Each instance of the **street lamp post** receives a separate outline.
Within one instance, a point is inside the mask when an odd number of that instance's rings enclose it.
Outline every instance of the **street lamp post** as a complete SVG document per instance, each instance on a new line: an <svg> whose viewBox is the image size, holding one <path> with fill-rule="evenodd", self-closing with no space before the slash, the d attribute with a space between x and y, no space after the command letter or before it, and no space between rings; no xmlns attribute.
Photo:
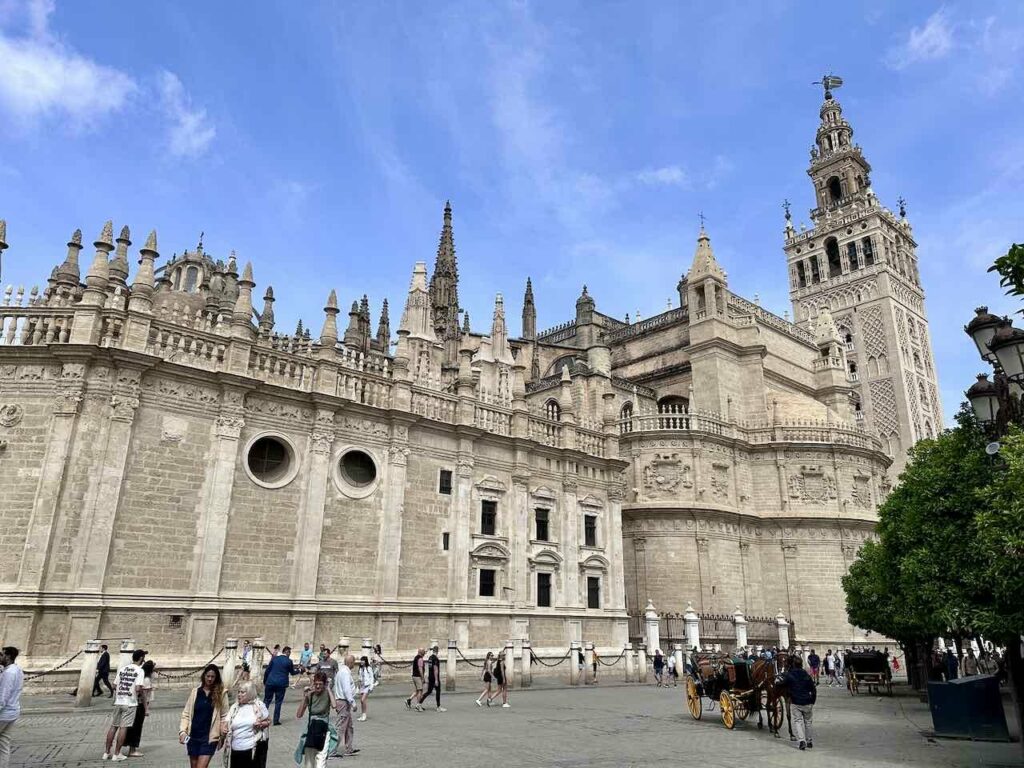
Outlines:
<svg viewBox="0 0 1024 768"><path fill-rule="evenodd" d="M993 366L993 380L989 381L987 374L979 374L976 382L967 390L966 395L978 420L996 440L1006 434L1009 424L1021 422L1022 409L1020 397L1024 380L1024 331L1014 328L1008 318L1000 318L989 313L987 307L976 308L976 315L963 329L973 340L982 359Z"/></svg>

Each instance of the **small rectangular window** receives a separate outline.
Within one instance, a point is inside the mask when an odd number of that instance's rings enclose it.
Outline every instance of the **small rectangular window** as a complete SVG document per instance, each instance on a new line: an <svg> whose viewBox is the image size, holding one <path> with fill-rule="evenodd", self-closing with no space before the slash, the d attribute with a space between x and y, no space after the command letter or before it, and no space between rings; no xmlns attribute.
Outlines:
<svg viewBox="0 0 1024 768"><path fill-rule="evenodd" d="M447 495L451 495L452 491L452 478L453 474L451 470L441 469L439 475L439 481L438 492Z"/></svg>
<svg viewBox="0 0 1024 768"><path fill-rule="evenodd" d="M584 515L584 545L590 547L597 547L597 519L595 515Z"/></svg>
<svg viewBox="0 0 1024 768"><path fill-rule="evenodd" d="M443 551L449 551L450 545L450 536L449 532L442 532L442 547Z"/></svg>
<svg viewBox="0 0 1024 768"><path fill-rule="evenodd" d="M483 500L481 507L481 535L496 535L497 502L492 500Z"/></svg>
<svg viewBox="0 0 1024 768"><path fill-rule="evenodd" d="M495 594L495 581L496 572L491 569L481 569L479 572L479 595L482 597L493 597Z"/></svg>
<svg viewBox="0 0 1024 768"><path fill-rule="evenodd" d="M537 607L551 607L551 574L547 573L537 573Z"/></svg>
<svg viewBox="0 0 1024 768"><path fill-rule="evenodd" d="M536 530L536 540L541 541L549 541L549 510L539 508L535 510Z"/></svg>
<svg viewBox="0 0 1024 768"><path fill-rule="evenodd" d="M600 588L600 577L591 576L587 578L588 608L595 609L601 607Z"/></svg>

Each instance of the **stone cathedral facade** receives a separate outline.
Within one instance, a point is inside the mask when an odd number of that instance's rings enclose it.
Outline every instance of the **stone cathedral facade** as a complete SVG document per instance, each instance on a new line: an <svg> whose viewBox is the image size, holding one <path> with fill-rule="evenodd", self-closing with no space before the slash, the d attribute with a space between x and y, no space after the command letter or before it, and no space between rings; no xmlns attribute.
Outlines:
<svg viewBox="0 0 1024 768"><path fill-rule="evenodd" d="M367 636L402 655L430 638L454 638L466 652L497 648L509 638L529 638L535 650L561 654L573 639L618 652L649 598L663 611L682 611L689 602L702 614L785 615L795 623L798 641L838 644L859 638L846 621L840 579L872 527L907 445L941 426L910 225L880 206L869 186L867 165L830 93L824 105L810 172L815 189L814 229L797 233L787 217L785 238L796 324L733 293L703 228L679 285L679 307L633 323L602 312L585 286L568 321L538 333L533 286L527 281L519 336L510 332L501 293L485 333L461 310L451 208L446 206L433 271L417 262L395 331L385 301L374 331L367 297L352 302L346 323L333 290L318 321L287 334L275 326L273 289L257 290L253 267L195 249L161 260L155 231L133 255L130 229L105 225L88 253L77 230L43 290L7 289L0 311L0 633L35 659L59 658L89 639L131 637L156 654L202 660L234 636L297 643Z"/></svg>

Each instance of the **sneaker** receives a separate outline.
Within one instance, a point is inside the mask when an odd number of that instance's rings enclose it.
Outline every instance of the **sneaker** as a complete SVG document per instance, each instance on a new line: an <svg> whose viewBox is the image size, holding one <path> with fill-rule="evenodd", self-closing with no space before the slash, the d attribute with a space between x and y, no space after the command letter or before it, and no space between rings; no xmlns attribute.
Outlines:
<svg viewBox="0 0 1024 768"><path fill-rule="evenodd" d="M406 698L405 702L405 706L406 704L407 709L412 709L411 699Z"/></svg>
<svg viewBox="0 0 1024 768"><path fill-rule="evenodd" d="M363 722L367 720L367 716L364 712L357 720L360 722Z"/></svg>
<svg viewBox="0 0 1024 768"><path fill-rule="evenodd" d="M119 761L125 761L128 759L126 755L119 753L110 758L112 762Z"/></svg>
<svg viewBox="0 0 1024 768"><path fill-rule="evenodd" d="M482 700L479 699L475 700L475 702L478 707L482 707L483 706L481 701Z"/></svg>
<svg viewBox="0 0 1024 768"><path fill-rule="evenodd" d="M510 708L511 706L508 702L502 704L502 708Z"/></svg>
<svg viewBox="0 0 1024 768"><path fill-rule="evenodd" d="M443 707L439 706L436 709L437 712L447 712L447 709Z"/></svg>
<svg viewBox="0 0 1024 768"><path fill-rule="evenodd" d="M415 707L416 711L420 712L424 712L425 711L421 704L417 704Z"/></svg>
<svg viewBox="0 0 1024 768"><path fill-rule="evenodd" d="M491 699L487 699L486 702L486 706L489 707L491 706Z"/></svg>
<svg viewBox="0 0 1024 768"><path fill-rule="evenodd" d="M800 741L798 746L799 750L804 751L806 748L806 744L804 741Z"/></svg>
<svg viewBox="0 0 1024 768"><path fill-rule="evenodd" d="M809 749L813 748L813 743L810 741L808 741L807 744L807 748Z"/></svg>
<svg viewBox="0 0 1024 768"><path fill-rule="evenodd" d="M100 759L105 761L111 759L111 754L106 752L105 751Z"/></svg>

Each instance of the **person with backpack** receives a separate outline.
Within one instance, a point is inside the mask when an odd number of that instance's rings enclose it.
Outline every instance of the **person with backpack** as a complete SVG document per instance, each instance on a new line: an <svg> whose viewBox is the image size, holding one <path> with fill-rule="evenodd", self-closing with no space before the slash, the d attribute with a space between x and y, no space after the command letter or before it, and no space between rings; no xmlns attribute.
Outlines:
<svg viewBox="0 0 1024 768"><path fill-rule="evenodd" d="M303 768L325 768L328 757L338 745L337 731L331 721L331 712L336 706L334 695L327 683L327 676L322 670L315 673L312 685L306 688L296 716L300 721L305 714L307 722L302 733L294 756L295 762Z"/></svg>

